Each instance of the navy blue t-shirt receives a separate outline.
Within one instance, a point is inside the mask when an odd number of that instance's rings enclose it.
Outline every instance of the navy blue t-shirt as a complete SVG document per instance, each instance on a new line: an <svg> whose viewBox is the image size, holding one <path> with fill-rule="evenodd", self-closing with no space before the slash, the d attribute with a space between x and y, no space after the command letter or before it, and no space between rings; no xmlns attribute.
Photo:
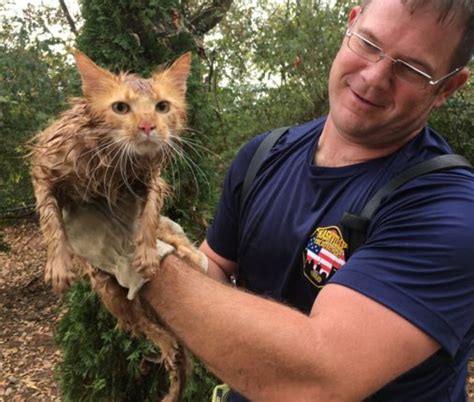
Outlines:
<svg viewBox="0 0 474 402"><path fill-rule="evenodd" d="M244 206L240 206L240 194L247 167L256 149L267 134L256 137L243 147L229 169L214 220L208 231L207 240L213 250L227 259L238 262L240 283L251 291L291 305L305 313L309 312L320 289L329 282L347 286L385 305L417 326L441 344L442 349L419 366L384 387L369 399L375 401L466 401L464 386L467 373L467 364L474 338L474 272L471 255L474 244L474 174L464 169L452 169L415 178L384 198L369 226L366 243L348 259L348 232L339 224L345 210L358 214L378 189L393 177L410 167L435 156L452 152L447 143L427 128L396 152L388 156L349 166L331 168L314 166L313 162L315 151L326 118L322 118L290 129L273 148L257 174ZM235 394L231 398L232 402L245 401Z"/></svg>

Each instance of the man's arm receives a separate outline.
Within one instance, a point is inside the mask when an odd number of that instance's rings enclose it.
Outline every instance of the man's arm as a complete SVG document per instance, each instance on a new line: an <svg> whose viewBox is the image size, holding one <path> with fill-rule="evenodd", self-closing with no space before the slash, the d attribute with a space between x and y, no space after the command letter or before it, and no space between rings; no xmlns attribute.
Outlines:
<svg viewBox="0 0 474 402"><path fill-rule="evenodd" d="M439 349L439 345L415 326L386 307L346 287L338 285L327 285L320 293L309 317L288 307L236 289L208 278L187 266L173 254L165 258L157 275L142 289L142 296L177 335L217 376L253 401L346 401L361 400L401 374L420 363Z"/></svg>
<svg viewBox="0 0 474 402"><path fill-rule="evenodd" d="M218 254L211 248L205 239L199 248L208 258L208 270L207 275L224 283L229 282L229 277L237 271L237 263L234 262L223 257Z"/></svg>

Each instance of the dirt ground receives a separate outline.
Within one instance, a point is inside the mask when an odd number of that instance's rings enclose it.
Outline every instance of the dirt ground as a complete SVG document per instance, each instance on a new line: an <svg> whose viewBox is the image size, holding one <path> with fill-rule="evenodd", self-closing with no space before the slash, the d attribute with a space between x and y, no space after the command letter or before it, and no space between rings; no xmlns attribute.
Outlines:
<svg viewBox="0 0 474 402"><path fill-rule="evenodd" d="M0 252L0 401L59 401L58 390L54 377L53 368L60 355L53 341L53 331L58 318L59 300L44 283L42 270L46 255L36 224L24 223L17 226L2 228L3 242L9 244L10 252Z"/></svg>
<svg viewBox="0 0 474 402"><path fill-rule="evenodd" d="M60 311L59 299L43 281L43 266L46 256L37 225L30 222L2 228L0 239L10 247L8 252L0 250L0 401L61 401L53 370L55 364L60 358L60 353L54 344L53 335ZM467 388L470 402L474 402L474 361L471 359Z"/></svg>

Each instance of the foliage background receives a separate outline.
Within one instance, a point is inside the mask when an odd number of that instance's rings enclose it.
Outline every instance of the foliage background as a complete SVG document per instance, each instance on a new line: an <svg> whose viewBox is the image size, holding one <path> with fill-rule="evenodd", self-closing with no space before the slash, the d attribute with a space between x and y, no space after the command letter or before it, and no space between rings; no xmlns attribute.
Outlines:
<svg viewBox="0 0 474 402"><path fill-rule="evenodd" d="M81 0L81 15L73 16L78 31L75 36L61 8L30 7L14 15L8 14L9 2L0 2L0 214L31 205L33 201L25 143L49 123L57 113L67 107L66 99L80 94L79 78L68 52L71 46L78 46L99 64L114 71L122 69L133 70L145 75L158 66L189 50L194 52L193 72L189 84L189 129L185 150L187 157L177 162L167 173L168 179L177 190L166 212L182 224L196 241L202 238L219 196L223 175L240 146L253 135L275 127L301 123L327 112L327 80L330 66L343 35L347 12L351 5L350 0L339 0L331 7L319 0L289 0L285 3L266 0L259 3L239 0L216 1L140 0ZM69 293L65 301L65 315L57 330L57 340L63 351L64 358L57 370L65 400L131 400L126 395L133 395L144 401L153 399L167 388L165 374L156 361L157 351L148 343L128 336L115 328L114 320L103 310L87 284L79 283ZM474 162L473 114L474 92L472 79L464 89L433 115L431 124L448 139L455 150ZM198 362L186 395L186 401L207 401L215 380ZM206 12L214 12L214 26L205 23ZM51 27L60 27L63 33L59 34Z"/></svg>

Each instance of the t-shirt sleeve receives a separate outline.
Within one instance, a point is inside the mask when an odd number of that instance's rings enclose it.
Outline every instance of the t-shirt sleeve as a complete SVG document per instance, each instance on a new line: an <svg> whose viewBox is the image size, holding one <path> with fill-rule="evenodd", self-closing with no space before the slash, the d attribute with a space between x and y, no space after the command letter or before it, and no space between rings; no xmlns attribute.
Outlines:
<svg viewBox="0 0 474 402"><path fill-rule="evenodd" d="M237 262L238 248L239 218L240 197L242 190L242 186L248 166L256 150L265 137L269 133L265 133L255 137L241 148L226 174L219 202L212 222L208 229L206 238L209 245L217 254L229 260Z"/></svg>
<svg viewBox="0 0 474 402"><path fill-rule="evenodd" d="M351 288L383 304L408 320L436 340L452 357L456 354L464 337L474 323L474 268L473 264L474 238L474 183L472 174L462 171L453 171L428 175L415 179L387 197L375 215L370 226L366 243L356 251L343 268L335 274L331 281Z"/></svg>

